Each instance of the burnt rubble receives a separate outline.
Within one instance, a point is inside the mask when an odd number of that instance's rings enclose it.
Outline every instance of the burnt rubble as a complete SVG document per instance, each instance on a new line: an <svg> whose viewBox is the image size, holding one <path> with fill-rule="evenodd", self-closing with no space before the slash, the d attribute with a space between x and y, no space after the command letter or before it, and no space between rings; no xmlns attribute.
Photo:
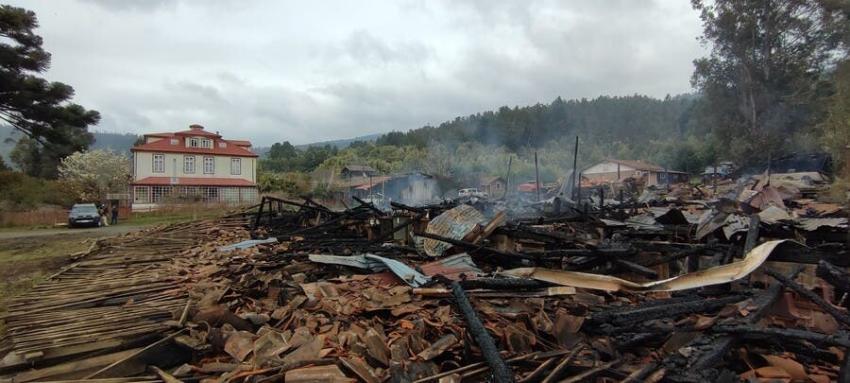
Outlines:
<svg viewBox="0 0 850 383"><path fill-rule="evenodd" d="M4 319L7 329L0 345L0 381L16 382L86 380L94 382L457 382L461 381L554 382L850 381L850 335L847 213L841 206L815 201L789 185L756 183L697 187L682 185L647 192L628 201L580 199L554 211L545 204L514 209L503 202L470 201L411 206L393 202L387 211L361 200L348 210L333 210L310 198L293 200L265 197L257 207L216 220L174 225L100 241L30 292L14 298Z"/></svg>

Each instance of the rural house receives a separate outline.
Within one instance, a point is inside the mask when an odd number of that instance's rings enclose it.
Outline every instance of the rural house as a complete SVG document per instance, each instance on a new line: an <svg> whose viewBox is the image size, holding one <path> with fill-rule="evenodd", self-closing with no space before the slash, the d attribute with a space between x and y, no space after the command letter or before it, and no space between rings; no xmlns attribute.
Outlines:
<svg viewBox="0 0 850 383"><path fill-rule="evenodd" d="M644 185L648 186L669 183L687 182L688 175L684 172L669 170L654 164L639 160L626 160L608 159L587 168L581 173L582 177L582 182L586 181L591 185L595 185L613 182L617 182L630 177L643 181Z"/></svg>
<svg viewBox="0 0 850 383"><path fill-rule="evenodd" d="M340 175L345 178L349 178L366 177L373 176L377 174L377 170L370 166L366 165L350 165L352 164L344 166L341 170Z"/></svg>
<svg viewBox="0 0 850 383"><path fill-rule="evenodd" d="M501 198L505 196L506 190L506 182L504 178L497 176L492 176L488 177L482 177L479 182L479 191L488 193L490 198Z"/></svg>
<svg viewBox="0 0 850 383"><path fill-rule="evenodd" d="M256 179L256 165L257 155L252 151L250 142L241 140L227 140L217 133L206 131L201 125L191 125L189 130L170 133L144 134L144 142L132 147L132 177L131 190L134 210L150 208L164 202L199 201L216 203L239 204L255 203L258 198Z"/></svg>

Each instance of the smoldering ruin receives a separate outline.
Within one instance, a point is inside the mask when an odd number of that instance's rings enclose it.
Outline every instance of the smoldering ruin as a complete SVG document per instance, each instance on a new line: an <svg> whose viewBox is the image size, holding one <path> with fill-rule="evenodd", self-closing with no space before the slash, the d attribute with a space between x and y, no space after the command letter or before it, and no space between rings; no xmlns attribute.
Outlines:
<svg viewBox="0 0 850 383"><path fill-rule="evenodd" d="M15 298L5 319L8 327L0 370L9 382L86 380L96 382L349 382L434 382L489 381L505 382L656 381L681 382L763 380L828 382L850 380L847 294L850 290L847 218L844 208L811 198L825 191L824 173L775 170L755 176L707 178L703 184L646 181L654 172L602 184L577 173L571 184L490 198L475 196L432 200L434 184L424 175L373 180L388 195L408 196L379 205L352 194L350 208L334 209L312 198L288 199L265 196L258 205L215 220L173 225L98 242L31 292Z"/></svg>

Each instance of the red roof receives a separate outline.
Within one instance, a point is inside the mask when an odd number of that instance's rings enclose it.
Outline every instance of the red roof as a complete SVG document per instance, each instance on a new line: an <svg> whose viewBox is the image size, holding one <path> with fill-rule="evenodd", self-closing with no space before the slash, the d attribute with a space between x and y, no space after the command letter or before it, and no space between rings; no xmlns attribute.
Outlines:
<svg viewBox="0 0 850 383"><path fill-rule="evenodd" d="M173 146L170 139L163 139L158 141L142 144L131 148L131 151L152 152L165 152L186 153L209 154L248 157L257 157L259 156L245 146L241 146L227 140L214 140L212 148L190 147L186 147L182 140ZM219 142L225 142L227 147L220 147Z"/></svg>
<svg viewBox="0 0 850 383"><path fill-rule="evenodd" d="M517 190L521 192L533 192L537 190L537 186L536 183L530 183L524 183L517 185Z"/></svg>
<svg viewBox="0 0 850 383"><path fill-rule="evenodd" d="M205 131L201 125L193 124L190 129L173 133L166 132L160 133L146 134L145 137L155 137L163 139L152 142L143 144L132 147L130 151L156 152L190 153L220 155L248 157L257 157L259 156L249 149L251 145L250 141L244 140L227 140L221 139L221 134ZM186 147L186 136L208 137L212 139L212 148L190 147ZM171 139L179 140L176 144L171 144ZM225 147L221 147L220 143L225 143Z"/></svg>
<svg viewBox="0 0 850 383"><path fill-rule="evenodd" d="M178 177L174 179L177 182L172 183L173 177L147 177L132 183L134 185L169 185L192 186L257 186L252 182L244 179L236 178L211 178L189 177Z"/></svg>

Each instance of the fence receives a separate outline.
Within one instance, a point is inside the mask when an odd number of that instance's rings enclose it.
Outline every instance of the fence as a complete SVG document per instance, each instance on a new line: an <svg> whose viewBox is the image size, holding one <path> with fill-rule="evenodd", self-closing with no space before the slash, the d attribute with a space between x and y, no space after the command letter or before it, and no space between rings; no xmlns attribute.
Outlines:
<svg viewBox="0 0 850 383"><path fill-rule="evenodd" d="M27 226L43 226L45 225L52 226L58 223L66 223L68 218L68 210L62 209L41 209L39 210L16 212L0 212L0 227Z"/></svg>

